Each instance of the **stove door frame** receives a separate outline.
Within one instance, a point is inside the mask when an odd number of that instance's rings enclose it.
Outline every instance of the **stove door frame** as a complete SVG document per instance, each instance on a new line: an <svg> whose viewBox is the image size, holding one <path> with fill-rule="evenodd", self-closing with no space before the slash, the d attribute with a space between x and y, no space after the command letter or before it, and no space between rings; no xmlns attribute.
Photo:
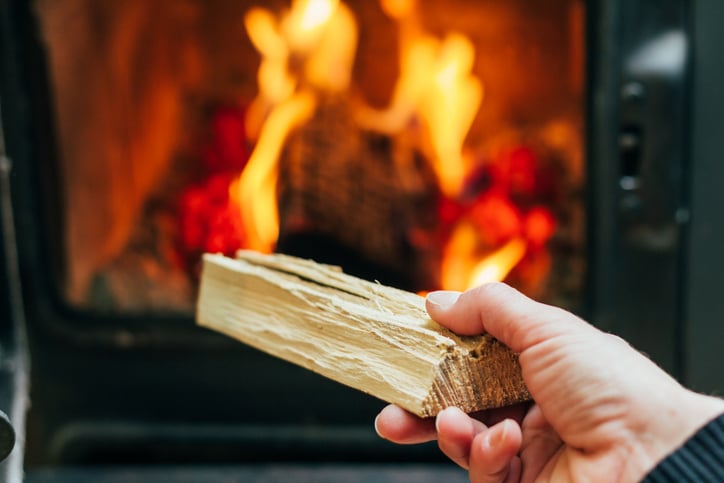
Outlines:
<svg viewBox="0 0 724 483"><path fill-rule="evenodd" d="M724 337L724 257L721 252L724 245L724 225L722 221L724 166L722 159L722 120L724 116L724 94L720 88L724 83L724 56L721 51L724 35L721 25L724 18L724 3L716 0L698 0L690 19L695 26L692 55L695 60L692 81L693 93L690 114L689 158L690 162L689 202L691 219L686 249L683 258L687 264L684 276L682 328L680 332L683 356L681 378L690 387L696 390L721 396L724 392L724 356L722 352Z"/></svg>
<svg viewBox="0 0 724 483"><path fill-rule="evenodd" d="M589 225L589 292L588 317L602 329L616 333L650 356L668 371L678 377L683 376L682 332L684 261L690 211L688 204L688 157L692 35L689 20L691 4L685 0L601 1L592 2L590 15L600 21L589 23L589 44L596 53L589 61L588 153Z"/></svg>

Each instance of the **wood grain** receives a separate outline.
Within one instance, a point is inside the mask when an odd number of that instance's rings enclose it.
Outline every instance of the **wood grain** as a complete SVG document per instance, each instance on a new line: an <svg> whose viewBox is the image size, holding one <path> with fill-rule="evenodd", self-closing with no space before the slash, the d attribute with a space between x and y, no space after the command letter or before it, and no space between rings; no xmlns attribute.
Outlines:
<svg viewBox="0 0 724 483"><path fill-rule="evenodd" d="M502 406L526 400L529 396L522 379L516 354L488 335L469 337L458 336L431 320L424 309L424 297L349 276L337 268L283 255L261 255L253 252L241 251L238 259L209 254L205 255L197 311L197 324L231 336L251 346L389 402L394 403L421 417L432 417L447 406L457 406L467 412Z"/></svg>

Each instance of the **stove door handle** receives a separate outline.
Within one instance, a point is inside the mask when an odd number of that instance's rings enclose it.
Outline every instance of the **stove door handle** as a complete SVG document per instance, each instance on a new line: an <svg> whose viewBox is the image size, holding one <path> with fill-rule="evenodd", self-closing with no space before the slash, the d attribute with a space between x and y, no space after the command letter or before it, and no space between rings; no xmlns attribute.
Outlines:
<svg viewBox="0 0 724 483"><path fill-rule="evenodd" d="M12 425L8 416L2 411L0 411L0 462L6 459L15 447L16 437L16 433Z"/></svg>

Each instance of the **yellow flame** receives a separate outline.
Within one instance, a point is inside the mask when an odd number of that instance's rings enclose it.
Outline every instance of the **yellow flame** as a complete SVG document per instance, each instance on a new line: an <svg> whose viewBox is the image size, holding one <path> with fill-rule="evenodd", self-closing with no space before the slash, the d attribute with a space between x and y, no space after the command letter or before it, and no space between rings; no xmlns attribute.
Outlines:
<svg viewBox="0 0 724 483"><path fill-rule="evenodd" d="M502 281L523 257L526 251L526 241L521 238L514 238L498 249L493 253L482 260L473 268L468 285L468 287L472 287L495 281Z"/></svg>
<svg viewBox="0 0 724 483"><path fill-rule="evenodd" d="M441 287L448 290L464 290L469 288L470 269L475 265L475 253L477 252L479 241L476 229L472 224L463 221L457 224L444 248L443 258L441 266Z"/></svg>
<svg viewBox="0 0 724 483"><path fill-rule="evenodd" d="M303 5L303 12L301 16L300 25L301 30L309 32L325 24L329 20L337 6L339 2L330 0L307 0L300 2L295 2Z"/></svg>
<svg viewBox="0 0 724 483"><path fill-rule="evenodd" d="M258 141L242 174L230 187L230 196L240 207L247 239L248 248L269 253L276 243L279 227L276 198L277 160L289 132L296 126L306 121L311 115L316 105L315 97L306 91L297 94L274 109L261 129Z"/></svg>
<svg viewBox="0 0 724 483"><path fill-rule="evenodd" d="M257 76L258 85L261 97L267 102L278 103L286 99L293 93L296 81L288 71L287 66L289 50L285 40L279 30L279 25L271 12L262 8L257 7L249 10L244 17L244 24L250 39L255 48L262 54L262 59Z"/></svg>
<svg viewBox="0 0 724 483"><path fill-rule="evenodd" d="M380 5L385 13L390 17L396 19L400 19L404 17L408 17L414 14L417 4L417 0L380 0Z"/></svg>
<svg viewBox="0 0 724 483"><path fill-rule="evenodd" d="M230 188L231 197L241 206L249 249L271 252L278 236L279 225L276 201L277 164L279 156L290 132L311 117L321 94L347 91L350 86L357 40L357 25L351 10L338 0L293 0L291 9L279 19L263 8L252 9L244 19L251 41L263 57L258 73L259 95L248 112L259 122L247 122L257 142L246 168ZM386 111L369 113L362 124L392 134L404 129L415 116L425 125L430 155L443 192L452 198L459 194L467 169L462 146L483 98L483 85L472 73L475 52L468 37L454 33L441 39L425 33L414 12L418 0L383 0L387 12L398 21L401 27L400 74L391 105ZM526 252L524 240L513 240L479 262L479 239L475 227L463 222L455 230L445 250L442 279L444 288L463 289L490 279L502 280Z"/></svg>
<svg viewBox="0 0 724 483"><path fill-rule="evenodd" d="M339 0L295 0L288 15L283 20L283 26L288 42L295 50L302 51L307 51L317 46L319 37L328 24L339 5Z"/></svg>
<svg viewBox="0 0 724 483"><path fill-rule="evenodd" d="M474 48L470 40L459 34L451 34L446 37L439 49L435 74L425 96L421 98L421 114L427 125L435 154L434 166L439 178L442 191L449 196L457 195L461 188L467 169L463 153L464 141L481 104L483 93L482 83L471 74L474 56Z"/></svg>
<svg viewBox="0 0 724 483"><path fill-rule="evenodd" d="M251 104L247 116L247 123L250 139L256 139L263 123L272 108L290 98L299 87L300 81L304 84L323 89L341 91L349 87L357 41L357 25L351 11L337 0L297 0L292 3L291 9L278 19L271 11L260 7L251 8L244 16L244 25L253 45L262 56L257 76L259 93Z"/></svg>
<svg viewBox="0 0 724 483"><path fill-rule="evenodd" d="M277 165L280 154L289 134L313 115L320 93L343 91L349 87L357 40L357 26L351 11L338 0L294 0L289 11L278 19L269 11L259 7L250 9L244 19L246 29L253 44L262 56L258 73L259 93L252 103L247 113L247 133L251 139L256 139L256 144L245 169L229 188L232 199L241 208L248 248L267 252L273 249L278 237L279 225L276 199Z"/></svg>
<svg viewBox="0 0 724 483"><path fill-rule="evenodd" d="M254 7L247 11L244 17L244 24L249 37L254 47L265 57L282 58L287 56L288 50L284 40L280 34L278 24L273 14L268 10L258 7Z"/></svg>
<svg viewBox="0 0 724 483"><path fill-rule="evenodd" d="M308 53L304 67L303 73L305 81L315 88L322 91L334 93L345 92L349 89L353 70L356 51L358 34L356 21L351 11L343 4L334 2L332 14L319 29L318 40L313 49Z"/></svg>
<svg viewBox="0 0 724 483"><path fill-rule="evenodd" d="M499 248L481 258L480 253L480 242L477 229L474 225L468 222L463 221L457 224L449 240L445 246L441 268L441 287L450 290L464 290L484 283L496 281L503 281L509 273L525 255L527 247L525 239L519 237L512 239Z"/></svg>
<svg viewBox="0 0 724 483"><path fill-rule="evenodd" d="M468 168L463 152L464 141L478 111L483 98L483 84L472 72L475 55L473 44L466 36L458 33L450 33L441 39L424 32L417 16L416 0L381 0L384 11L397 21L400 28L400 73L390 106L383 111L365 108L358 115L358 120L362 126L388 133L395 133L404 128L416 117L425 125L434 169L438 177L441 189L450 198L459 194Z"/></svg>

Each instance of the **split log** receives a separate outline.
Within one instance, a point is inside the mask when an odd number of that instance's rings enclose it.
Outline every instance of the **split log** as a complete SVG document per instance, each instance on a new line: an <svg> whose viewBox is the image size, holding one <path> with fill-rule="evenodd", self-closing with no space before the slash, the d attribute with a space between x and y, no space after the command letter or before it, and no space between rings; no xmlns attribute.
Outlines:
<svg viewBox="0 0 724 483"><path fill-rule="evenodd" d="M283 255L265 255L241 250L237 259L208 254L204 258L196 320L199 325L224 333L258 349L389 402L394 403L421 417L430 417L449 406L456 406L467 412L502 406L526 400L530 397L522 379L517 355L489 335L469 337L457 335L431 320L424 309L424 298L415 294L355 278L334 267Z"/></svg>

